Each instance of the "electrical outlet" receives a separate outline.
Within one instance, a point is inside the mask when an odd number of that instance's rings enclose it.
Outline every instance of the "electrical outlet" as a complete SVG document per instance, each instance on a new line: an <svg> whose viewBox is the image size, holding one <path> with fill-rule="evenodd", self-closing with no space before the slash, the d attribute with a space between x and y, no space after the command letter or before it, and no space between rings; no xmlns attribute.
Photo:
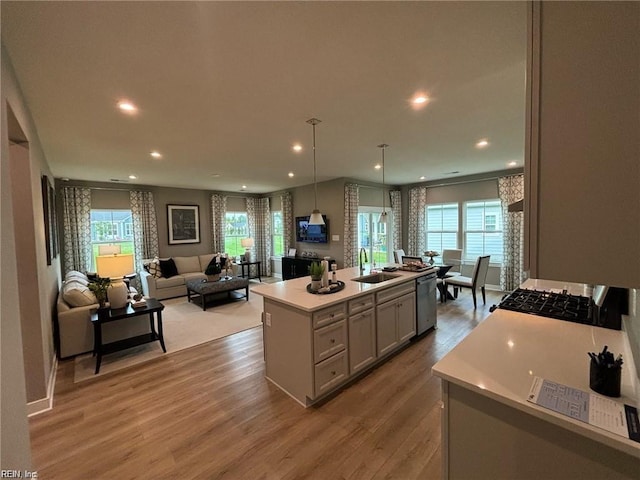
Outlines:
<svg viewBox="0 0 640 480"><path fill-rule="evenodd" d="M338 241L340 240L340 236L338 234L334 234L333 236L332 234L332 241Z"/></svg>
<svg viewBox="0 0 640 480"><path fill-rule="evenodd" d="M265 322L267 327L270 327L271 325L271 314L269 313L265 313Z"/></svg>

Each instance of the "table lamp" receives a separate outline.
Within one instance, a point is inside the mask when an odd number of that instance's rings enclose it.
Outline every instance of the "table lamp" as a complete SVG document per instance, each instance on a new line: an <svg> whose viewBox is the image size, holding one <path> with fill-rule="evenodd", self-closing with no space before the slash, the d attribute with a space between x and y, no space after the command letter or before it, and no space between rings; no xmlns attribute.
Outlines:
<svg viewBox="0 0 640 480"><path fill-rule="evenodd" d="M254 239L250 237L242 239L241 240L241 246L246 249L245 256L245 262L250 262L251 260L251 253L250 249L254 246Z"/></svg>
<svg viewBox="0 0 640 480"><path fill-rule="evenodd" d="M134 254L110 254L108 255L98 255L96 258L96 267L98 276L106 278L116 279L109 288L107 293L111 308L123 308L126 304L129 291L128 281L124 282L124 276L135 272L134 261Z"/></svg>
<svg viewBox="0 0 640 480"><path fill-rule="evenodd" d="M134 261L133 254L112 254L108 255L100 255L96 257L96 266L97 272L100 277L121 278L135 272Z"/></svg>

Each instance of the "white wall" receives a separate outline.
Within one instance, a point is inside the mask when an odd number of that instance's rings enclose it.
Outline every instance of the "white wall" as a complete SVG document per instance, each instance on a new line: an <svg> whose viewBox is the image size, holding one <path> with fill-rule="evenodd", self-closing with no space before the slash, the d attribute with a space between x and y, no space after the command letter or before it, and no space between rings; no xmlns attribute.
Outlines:
<svg viewBox="0 0 640 480"><path fill-rule="evenodd" d="M10 177L7 102L11 102L18 115L22 103L13 71L7 60L6 52L2 46L1 60L0 102L1 106L0 155L0 212L1 216L0 249L0 420L0 468L7 469L31 470L32 465L27 417L27 404L19 304L15 301L18 297L17 283L18 281L12 205L12 187Z"/></svg>

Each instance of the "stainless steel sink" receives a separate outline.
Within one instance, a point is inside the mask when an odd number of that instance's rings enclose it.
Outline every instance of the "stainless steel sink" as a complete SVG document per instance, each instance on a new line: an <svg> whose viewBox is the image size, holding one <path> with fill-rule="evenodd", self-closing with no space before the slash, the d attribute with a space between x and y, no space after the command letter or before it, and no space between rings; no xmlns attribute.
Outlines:
<svg viewBox="0 0 640 480"><path fill-rule="evenodd" d="M380 272L378 273L372 274L354 278L353 277L352 281L357 281L357 282L373 284L378 283L396 278L401 275Z"/></svg>

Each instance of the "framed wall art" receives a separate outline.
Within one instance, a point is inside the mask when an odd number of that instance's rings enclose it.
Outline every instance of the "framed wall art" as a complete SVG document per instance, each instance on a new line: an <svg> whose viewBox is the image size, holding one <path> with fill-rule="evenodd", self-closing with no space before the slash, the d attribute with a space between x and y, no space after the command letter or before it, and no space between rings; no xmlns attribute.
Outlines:
<svg viewBox="0 0 640 480"><path fill-rule="evenodd" d="M175 205L167 204L168 230L168 242L170 245L179 244L200 243L199 212L199 207L196 205Z"/></svg>
<svg viewBox="0 0 640 480"><path fill-rule="evenodd" d="M55 190L46 175L42 175L41 180L41 185L43 205L43 210L46 250L47 265L51 265L53 259L57 257L59 253L58 230L56 208Z"/></svg>

